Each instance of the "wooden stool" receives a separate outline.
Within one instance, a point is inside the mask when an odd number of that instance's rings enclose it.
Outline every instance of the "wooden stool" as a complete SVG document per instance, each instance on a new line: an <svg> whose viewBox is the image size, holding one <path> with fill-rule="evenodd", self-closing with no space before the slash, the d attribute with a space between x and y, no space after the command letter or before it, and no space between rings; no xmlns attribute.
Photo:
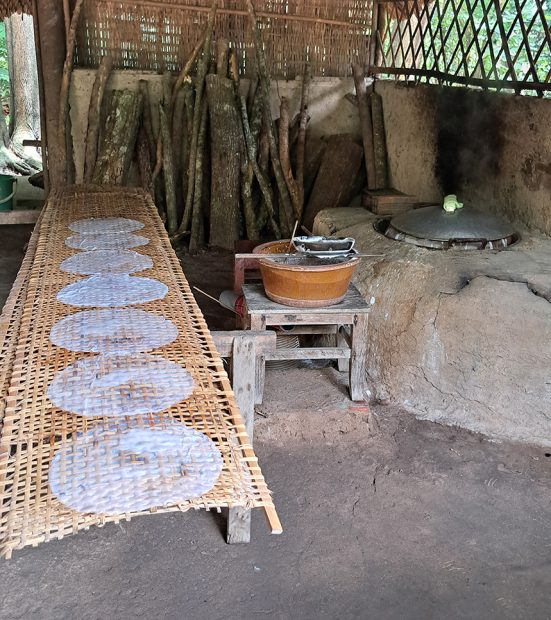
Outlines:
<svg viewBox="0 0 551 620"><path fill-rule="evenodd" d="M287 334L336 334L336 347L316 347L292 349L279 349L263 354L257 364L256 395L256 404L261 404L264 384L265 361L272 360L337 359L339 370L348 371L350 396L353 401L365 401L365 360L367 352L367 333L369 306L354 286L351 284L344 300L336 305L319 308L304 308L281 305L268 299L261 284L243 284L243 291L245 302L245 327L255 331L262 331L271 326L282 326L293 327Z"/></svg>

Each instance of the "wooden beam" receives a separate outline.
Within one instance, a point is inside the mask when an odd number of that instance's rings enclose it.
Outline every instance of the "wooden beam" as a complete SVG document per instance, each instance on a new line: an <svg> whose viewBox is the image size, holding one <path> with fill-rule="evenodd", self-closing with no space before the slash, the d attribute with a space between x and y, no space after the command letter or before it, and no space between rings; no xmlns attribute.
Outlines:
<svg viewBox="0 0 551 620"><path fill-rule="evenodd" d="M551 91L551 83L504 80L486 79L449 74L449 73L427 69L406 68L402 68L379 66L370 66L368 69L369 74L373 75L382 74L410 76L425 77L432 77L447 82L465 85L470 85L479 86L483 88L489 88L519 90Z"/></svg>
<svg viewBox="0 0 551 620"><path fill-rule="evenodd" d="M53 187L61 183L61 171L57 133L58 118L62 71L65 58L65 29L62 3L57 0L35 0L34 15L36 21L37 43L37 55L40 54L41 63L37 68L39 73L38 78L41 89L41 111L45 128L42 136L44 152L47 162L44 168L45 175L48 179L50 186Z"/></svg>

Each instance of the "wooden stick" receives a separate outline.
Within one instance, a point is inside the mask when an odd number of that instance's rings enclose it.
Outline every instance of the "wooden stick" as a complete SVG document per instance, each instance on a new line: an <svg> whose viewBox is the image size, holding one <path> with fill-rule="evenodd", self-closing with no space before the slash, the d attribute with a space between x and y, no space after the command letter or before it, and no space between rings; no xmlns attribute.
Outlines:
<svg viewBox="0 0 551 620"><path fill-rule="evenodd" d="M300 203L298 187L293 175L290 158L289 147L289 103L287 97L281 97L279 127L279 151L280 155L282 172L288 189L292 204L296 217L300 217L301 207Z"/></svg>
<svg viewBox="0 0 551 620"><path fill-rule="evenodd" d="M229 45L227 39L223 38L219 38L216 42L216 74L221 77L228 77L228 65Z"/></svg>
<svg viewBox="0 0 551 620"><path fill-rule="evenodd" d="M67 42L69 38L71 19L70 8L69 4L69 0L63 0L63 13L64 17L65 29L66 40Z"/></svg>
<svg viewBox="0 0 551 620"><path fill-rule="evenodd" d="M191 234L189 250L192 254L204 245L204 227L202 215L202 197L203 175L203 164L205 147L206 133L208 114L208 103L205 97L202 103L200 129L198 139L196 156L195 161L195 188L193 194L193 207L191 229Z"/></svg>
<svg viewBox="0 0 551 620"><path fill-rule="evenodd" d="M68 136L71 146L73 141L67 131L68 125L70 124L69 111L69 92L70 82L73 66L76 35L76 30L83 3L83 0L77 0L71 21L66 46L66 56L63 69L60 93L60 106L58 120L58 138L61 162L60 167L62 174L62 184L67 183L68 177L67 162L70 154L72 159L72 153L68 153Z"/></svg>
<svg viewBox="0 0 551 620"><path fill-rule="evenodd" d="M152 177L153 182L155 182L162 169L163 162L162 151L162 142L161 133L159 130L159 135L157 139L155 155L155 166L153 170Z"/></svg>
<svg viewBox="0 0 551 620"><path fill-rule="evenodd" d="M376 179L375 185L376 189L383 189L388 187L387 155L383 111L383 105L382 98L378 93L372 92L369 96L369 103L371 107L371 112L373 131L373 141L374 159Z"/></svg>
<svg viewBox="0 0 551 620"><path fill-rule="evenodd" d="M139 80L139 89L142 95L143 104L142 119L142 123L145 130L151 161L156 161L156 142L152 126L151 109L151 101L149 89L149 84L147 80Z"/></svg>
<svg viewBox="0 0 551 620"><path fill-rule="evenodd" d="M238 60L236 52L234 48L229 49L228 64L228 73L229 77L233 80L237 87L239 83L239 71Z"/></svg>
<svg viewBox="0 0 551 620"><path fill-rule="evenodd" d="M360 119L361 130L363 142L368 189L375 189L376 185L376 176L373 145L373 132L371 112L367 96L364 73L362 69L359 65L355 64L353 67L354 78Z"/></svg>
<svg viewBox="0 0 551 620"><path fill-rule="evenodd" d="M196 286L193 286L194 290L195 290L202 294L224 308L232 311L236 314L238 314L233 308L233 310L229 308L223 304L217 299Z"/></svg>
<svg viewBox="0 0 551 620"><path fill-rule="evenodd" d="M190 57L181 71L174 85L172 96L172 105L175 101L178 93L185 81L189 78L189 74L194 64L197 59L202 48L203 48L208 28L207 26L202 36L199 40L194 48Z"/></svg>
<svg viewBox="0 0 551 620"><path fill-rule="evenodd" d="M183 201L186 199L188 187L189 162L191 137L193 120L194 100L194 91L191 82L186 81L183 86L184 92L185 130L181 136L182 142L181 167L181 185Z"/></svg>
<svg viewBox="0 0 551 620"><path fill-rule="evenodd" d="M142 188L154 198L154 187L152 177L151 161L148 142L148 141L143 123L138 133L137 154L139 168Z"/></svg>
<svg viewBox="0 0 551 620"><path fill-rule="evenodd" d="M247 0L247 8L251 21L255 46L261 91L263 96L264 110L264 114L267 130L267 135L270 147L270 153L272 160L272 164L282 206L283 216L280 221L280 225L284 236L290 231L290 226L293 219L293 209L282 170L272 122L270 95L270 83L264 51L261 33L257 22L255 10L251 0Z"/></svg>
<svg viewBox="0 0 551 620"><path fill-rule="evenodd" d="M229 65L229 75L234 84L236 102L242 129L245 148L245 156L241 166L241 195L243 206L243 210L245 217L246 235L248 239L258 239L260 235L258 230L253 201L252 192L252 185L254 178L254 166L253 161L256 157L256 145L252 143L253 139L251 133L251 128L247 116L246 104L245 103L244 115L241 107L245 100L240 95L239 75L237 61L237 57L234 50L230 50ZM251 144L252 148L248 149Z"/></svg>
<svg viewBox="0 0 551 620"><path fill-rule="evenodd" d="M173 234L176 230L178 226L175 197L175 190L171 133L168 123L168 114L165 110L165 104L159 105L160 123L160 134L162 137L162 162L164 173L166 203L167 223L167 229L169 234Z"/></svg>
<svg viewBox="0 0 551 620"><path fill-rule="evenodd" d="M101 114L101 108L105 89L112 67L112 58L109 56L104 56L101 61L98 69L93 87L89 106L84 168L84 183L90 183L92 179L96 162L98 149Z"/></svg>
<svg viewBox="0 0 551 620"><path fill-rule="evenodd" d="M299 130L296 153L296 182L298 193L298 208L299 206L298 218L301 219L304 206L304 198L305 194L304 181L304 174L306 150L306 135L307 125L309 121L308 109L309 101L309 91L311 76L310 67L309 63L306 63L303 76L301 102L299 121Z"/></svg>
<svg viewBox="0 0 551 620"><path fill-rule="evenodd" d="M270 226L277 239L281 238L281 233L278 225L275 219L275 215L271 191L268 180L265 177L256 160L256 149L254 140L250 128L247 112L246 102L244 97L240 97L240 106L241 116L248 156L248 160L258 181L267 209Z"/></svg>
<svg viewBox="0 0 551 620"><path fill-rule="evenodd" d="M260 120L261 122L258 140L258 155L257 159L259 168L266 179L269 179L270 172L269 169L269 161L270 157L269 142L267 132L267 125L263 111L263 96L260 88L258 88L255 101L260 107ZM258 216L258 226L261 231L268 221L268 208L263 195L260 205ZM270 196L272 199L271 203L273 206L273 194L271 182L268 186ZM275 204L274 211L275 213Z"/></svg>
<svg viewBox="0 0 551 620"><path fill-rule="evenodd" d="M296 220L295 223L288 246L287 253L290 253L291 251L292 246L294 237L296 233L297 228L299 223L299 220Z"/></svg>
<svg viewBox="0 0 551 620"><path fill-rule="evenodd" d="M253 116L253 107L257 99L258 83L258 76L254 76L256 77L251 78L249 83L249 87L247 95L247 111L249 116Z"/></svg>
<svg viewBox="0 0 551 620"><path fill-rule="evenodd" d="M234 258L239 259L270 259L287 258L291 257L296 258L298 257L303 258L318 258L322 260L325 258L330 258L332 257L321 257L307 253L298 252L294 253L281 253L271 254L249 253L237 253ZM331 258L341 257L351 258L381 258L386 256L383 254L374 254L352 253L347 254L343 254Z"/></svg>
<svg viewBox="0 0 551 620"><path fill-rule="evenodd" d="M189 227L192 215L193 207L193 194L195 186L195 162L200 131L202 107L202 101L205 85L205 77L207 73L210 61L210 55L211 41L217 7L217 0L213 0L212 7L210 11L202 49L202 55L198 63L196 81L196 90L193 121L188 172L188 186L185 207L183 217L180 226L178 230L178 234L185 234Z"/></svg>

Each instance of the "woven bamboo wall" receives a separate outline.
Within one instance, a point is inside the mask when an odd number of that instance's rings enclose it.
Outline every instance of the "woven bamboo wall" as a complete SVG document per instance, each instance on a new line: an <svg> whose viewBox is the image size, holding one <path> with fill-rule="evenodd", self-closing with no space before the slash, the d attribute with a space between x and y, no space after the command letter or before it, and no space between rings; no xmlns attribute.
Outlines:
<svg viewBox="0 0 551 620"><path fill-rule="evenodd" d="M204 27L212 0L144 0L140 1L120 0L85 0L77 38L77 65L81 67L96 67L104 54L112 55L115 68L142 70L178 70L189 56ZM349 76L351 63L360 60L367 62L372 4L363 0L256 0L254 4L262 27L270 71L273 77L292 78L302 73L305 60L310 63L313 76ZM215 37L225 37L238 52L241 72L249 76L255 73L254 57L250 24L247 14L245 0L220 0L215 29Z"/></svg>
<svg viewBox="0 0 551 620"><path fill-rule="evenodd" d="M32 4L31 0L0 0L0 20L10 16L14 13L25 13L32 14Z"/></svg>

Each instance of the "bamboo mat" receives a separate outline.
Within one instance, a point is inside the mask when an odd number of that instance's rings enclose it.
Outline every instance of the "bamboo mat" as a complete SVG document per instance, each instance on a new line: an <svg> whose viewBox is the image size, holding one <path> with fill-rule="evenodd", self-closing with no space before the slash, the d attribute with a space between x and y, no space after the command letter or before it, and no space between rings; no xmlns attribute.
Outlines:
<svg viewBox="0 0 551 620"><path fill-rule="evenodd" d="M98 526L143 514L204 508L208 510L239 506L249 508L262 507L273 524L277 519L272 500L246 433L242 418L236 406L230 384L203 317L197 305L153 203L141 190L75 186L51 195L33 234L24 261L0 320L0 382L2 393L0 400L0 422L2 426L0 447L0 554L9 558L14 550L72 534L94 525ZM212 440L220 452L223 462L221 473L214 487L205 494L179 504L120 514L76 513L56 499L48 484L49 467L54 455L86 433L105 427L137 425L136 418L126 417L119 421L102 417L87 418L62 411L47 398L46 392L55 375L70 364L91 355L72 352L54 345L49 338L52 326L62 318L82 310L57 302L56 295L64 286L80 280L82 276L62 272L58 265L76 251L65 245L65 239L72 234L67 225L84 217L130 217L146 225L139 233L150 241L138 251L154 260L152 268L135 275L157 279L169 288L165 299L133 306L171 320L177 326L178 335L175 341L151 352L178 364L191 374L195 387L190 397L164 412L140 417L138 425L168 427L179 422L203 433Z"/></svg>

